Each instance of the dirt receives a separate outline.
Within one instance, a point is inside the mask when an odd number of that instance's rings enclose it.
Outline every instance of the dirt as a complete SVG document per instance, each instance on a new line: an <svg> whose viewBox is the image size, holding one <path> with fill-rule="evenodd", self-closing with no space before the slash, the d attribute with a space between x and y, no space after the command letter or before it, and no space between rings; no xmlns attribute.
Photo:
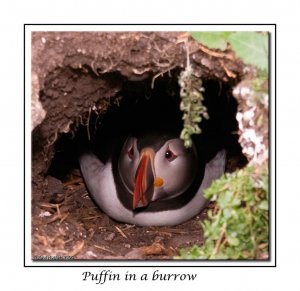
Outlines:
<svg viewBox="0 0 300 291"><path fill-rule="evenodd" d="M132 32L128 33L72 32L33 32L32 37L32 118L33 122L32 141L32 257L38 259L42 256L70 256L76 259L124 260L150 259L169 260L178 255L181 248L203 243L203 235L200 225L207 215L207 209L190 221L175 227L141 227L119 223L111 219L96 206L89 196L76 163L65 171L62 179L51 170L58 151L57 145L66 134L76 135L77 129L88 125L92 111L102 117L113 104L117 104L124 97L123 93L125 86L148 87L145 91L153 89L162 77L181 70L186 66L187 42L191 62L197 76L218 84L223 100L232 99L231 90L242 78L243 64L236 59L231 51L221 52L211 51L197 43L182 32ZM236 153L235 149L227 164L227 171L232 171L236 168L245 165L246 161L238 149ZM238 137L234 137L235 148Z"/></svg>
<svg viewBox="0 0 300 291"><path fill-rule="evenodd" d="M201 245L203 241L203 234L199 223L206 217L207 209L192 220L174 227L140 227L116 222L103 213L91 199L87 192L79 171L74 170L68 182L62 183L54 177L48 177L48 192L53 194L37 197L33 200L32 219L33 237L32 246L32 256L39 260L39 256L71 256L75 259L128 260L149 259L153 260L157 259L164 260L171 259L179 254L180 249L195 245Z"/></svg>

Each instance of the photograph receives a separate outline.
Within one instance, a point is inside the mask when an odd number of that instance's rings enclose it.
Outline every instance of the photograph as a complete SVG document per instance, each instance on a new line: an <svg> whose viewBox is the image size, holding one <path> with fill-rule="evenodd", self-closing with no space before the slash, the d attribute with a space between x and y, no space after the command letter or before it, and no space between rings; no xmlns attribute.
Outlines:
<svg viewBox="0 0 300 291"><path fill-rule="evenodd" d="M25 69L29 67L31 76L25 76L29 83L31 106L26 112L30 117L30 160L31 170L30 193L25 192L25 199L30 205L25 214L31 221L24 226L31 239L26 241L30 251L31 264L55 262L56 265L80 262L144 262L152 264L168 262L181 263L241 263L256 262L260 264L274 262L274 246L270 240L275 226L269 211L274 211L274 195L271 191L270 182L271 163L270 116L271 56L271 41L274 37L273 30L248 29L244 26L215 30L206 30L200 26L191 27L179 26L164 30L146 26L136 27L94 27L73 25L71 30L66 27L41 25L36 29L28 25L25 37L30 46L25 47L26 58Z"/></svg>
<svg viewBox="0 0 300 291"><path fill-rule="evenodd" d="M290 1L289 5L280 3L227 1L142 1L54 0L41 2L29 1L2 1L0 11L1 47L1 156L0 160L2 205L1 211L2 289L14 291L93 290L185 290L240 291L297 290L300 235L298 224L300 220L298 180L300 155L299 118L300 99L298 95L300 48L298 36L300 1Z"/></svg>

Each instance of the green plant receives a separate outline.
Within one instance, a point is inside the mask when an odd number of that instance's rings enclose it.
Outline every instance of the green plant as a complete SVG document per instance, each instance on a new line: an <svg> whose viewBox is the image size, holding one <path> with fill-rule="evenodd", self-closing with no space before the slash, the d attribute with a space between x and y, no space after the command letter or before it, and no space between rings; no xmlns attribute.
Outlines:
<svg viewBox="0 0 300 291"><path fill-rule="evenodd" d="M205 243L201 246L194 246L190 249L183 249L180 253L179 259L268 259L268 253L269 230L268 209L268 176L267 165L259 170L249 165L243 169L233 173L224 175L221 179L215 181L205 192L205 197L210 200L215 202L214 208L208 212L208 220L203 221L202 226L204 231Z"/></svg>
<svg viewBox="0 0 300 291"><path fill-rule="evenodd" d="M200 43L210 48L224 50L230 45L235 52L236 56L240 58L246 63L258 67L258 76L254 81L261 84L264 83L267 78L268 68L268 34L264 32L228 32L190 32L191 36ZM204 98L203 93L205 89L202 86L202 80L198 78L193 74L193 70L189 62L189 56L187 51L187 65L185 69L179 76L180 93L181 101L180 108L183 113L184 124L180 136L187 148L192 146L192 134L201 134L201 129L199 125L203 118L208 119L209 117L207 110L203 103Z"/></svg>
<svg viewBox="0 0 300 291"><path fill-rule="evenodd" d="M194 76L192 68L189 64L185 70L181 73L179 78L180 92L181 101L180 106L180 110L183 111L183 116L184 124L182 132L181 130L180 138L184 140L184 145L188 148L192 146L192 142L191 135L201 133L201 130L198 124L202 121L202 117L206 119L209 118L206 107L202 103L204 98L202 93L204 90L201 79Z"/></svg>
<svg viewBox="0 0 300 291"><path fill-rule="evenodd" d="M269 223L268 200L268 170L267 159L261 164L256 166L250 165L243 169L233 173L224 175L221 179L215 181L205 192L205 197L214 202L214 208L208 212L208 219L201 224L204 232L205 241L203 245L181 250L178 259L267 259L269 255ZM256 69L256 74L242 86L248 86L250 93L246 103L248 108L260 108L260 112L265 108L268 97L268 34L264 32L194 32L190 34L200 43L212 49L224 50L231 47L237 57L241 58L245 63ZM264 135L264 116L257 114L254 119L255 130ZM186 86L184 97L189 99L185 104L191 104L190 87ZM193 122L197 120L198 108L193 113ZM202 132L198 130L187 132L191 134Z"/></svg>
<svg viewBox="0 0 300 291"><path fill-rule="evenodd" d="M250 32L243 31L239 32L191 32L191 36L200 43L210 48L215 49L225 50L229 44L235 52L236 56L240 58L247 64L253 65L261 70L268 71L268 34L265 32Z"/></svg>

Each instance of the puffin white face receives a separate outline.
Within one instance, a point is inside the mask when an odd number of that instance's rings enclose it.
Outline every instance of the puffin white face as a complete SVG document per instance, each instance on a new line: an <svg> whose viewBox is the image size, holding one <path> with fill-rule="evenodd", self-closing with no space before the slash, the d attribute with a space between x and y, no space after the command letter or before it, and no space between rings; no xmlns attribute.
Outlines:
<svg viewBox="0 0 300 291"><path fill-rule="evenodd" d="M151 145L138 150L138 140L134 137L129 137L123 147L120 155L118 167L120 175L124 185L132 195L132 208L144 207L153 201L173 198L182 194L187 190L192 183L195 177L197 168L197 157L195 148L187 149L185 148L182 140L178 138L169 139L158 149L154 150Z"/></svg>

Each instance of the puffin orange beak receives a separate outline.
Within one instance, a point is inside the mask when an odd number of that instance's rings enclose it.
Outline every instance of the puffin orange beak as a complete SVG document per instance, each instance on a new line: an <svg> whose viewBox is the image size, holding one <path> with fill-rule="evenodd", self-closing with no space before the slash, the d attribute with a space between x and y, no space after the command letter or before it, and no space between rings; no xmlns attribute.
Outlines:
<svg viewBox="0 0 300 291"><path fill-rule="evenodd" d="M142 152L139 164L136 172L135 179L135 185L133 195L133 209L147 206L151 201L154 193L155 179L154 164L154 160L155 152L150 148L145 148Z"/></svg>

